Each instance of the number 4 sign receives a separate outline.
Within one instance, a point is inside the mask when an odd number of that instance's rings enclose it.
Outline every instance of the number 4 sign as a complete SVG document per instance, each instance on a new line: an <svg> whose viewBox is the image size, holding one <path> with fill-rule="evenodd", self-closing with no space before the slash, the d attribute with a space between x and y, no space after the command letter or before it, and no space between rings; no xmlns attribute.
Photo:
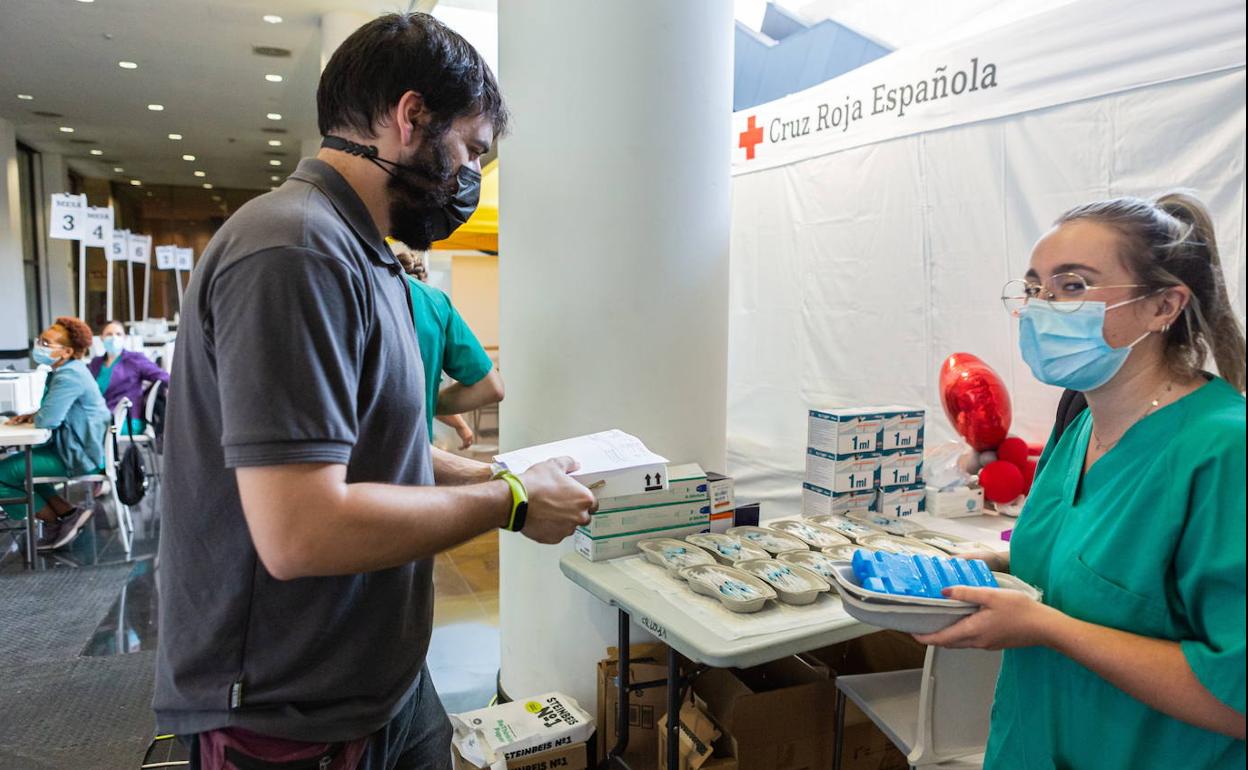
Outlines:
<svg viewBox="0 0 1248 770"><path fill-rule="evenodd" d="M104 248L108 259L115 260L112 249L114 229L114 214L111 207L88 207L85 213L86 231L82 238L83 243L87 246Z"/></svg>
<svg viewBox="0 0 1248 770"><path fill-rule="evenodd" d="M86 195L58 194L52 194L50 211L49 234L51 238L78 240L82 240L87 232L86 213L88 209Z"/></svg>

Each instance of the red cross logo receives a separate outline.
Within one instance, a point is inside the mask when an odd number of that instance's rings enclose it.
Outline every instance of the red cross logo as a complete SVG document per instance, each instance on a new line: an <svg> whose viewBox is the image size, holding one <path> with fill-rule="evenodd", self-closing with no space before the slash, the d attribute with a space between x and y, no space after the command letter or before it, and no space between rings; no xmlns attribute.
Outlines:
<svg viewBox="0 0 1248 770"><path fill-rule="evenodd" d="M762 128L757 126L755 116L751 115L748 119L746 130L739 134L739 147L745 149L746 153L746 159L750 160L754 159L755 155L756 146L763 141L763 132Z"/></svg>

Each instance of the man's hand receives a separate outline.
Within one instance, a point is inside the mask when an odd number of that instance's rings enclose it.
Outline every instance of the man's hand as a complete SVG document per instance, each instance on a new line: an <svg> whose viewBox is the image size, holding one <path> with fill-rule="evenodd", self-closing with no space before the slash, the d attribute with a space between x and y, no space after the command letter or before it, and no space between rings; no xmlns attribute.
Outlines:
<svg viewBox="0 0 1248 770"><path fill-rule="evenodd" d="M540 543L555 544L572 534L577 526L589 523L591 514L598 507L592 492L569 475L580 467L576 461L568 457L560 457L534 465L520 477L528 496L528 514L521 533Z"/></svg>
<svg viewBox="0 0 1248 770"><path fill-rule="evenodd" d="M6 423L10 425L23 425L32 424L37 413L28 413L30 414L16 415L10 418Z"/></svg>

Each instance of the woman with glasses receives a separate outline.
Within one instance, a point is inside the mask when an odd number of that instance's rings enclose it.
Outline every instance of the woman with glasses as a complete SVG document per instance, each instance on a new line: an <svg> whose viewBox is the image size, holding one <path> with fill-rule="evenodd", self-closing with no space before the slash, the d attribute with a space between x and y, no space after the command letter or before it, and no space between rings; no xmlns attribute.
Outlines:
<svg viewBox="0 0 1248 770"><path fill-rule="evenodd" d="M125 429L127 435L142 434L146 427L143 413L144 383L169 383L169 374L141 353L125 349L126 334L124 325L119 321L113 320L106 323L99 334L106 354L91 360L88 368L105 399L107 407L112 411L123 398L129 399L131 406Z"/></svg>
<svg viewBox="0 0 1248 770"><path fill-rule="evenodd" d="M1185 194L1168 194L1154 201L1126 198L1089 204L1067 211L1035 246L1025 280L1007 283L1002 300L1018 319L1021 354L1039 381L1085 394L1089 407L1046 447L1006 557L989 557L994 569L1010 572L1043 590L1043 604L1013 592L955 587L948 596L981 604L980 612L919 641L939 646L1003 649L985 768L1244 768L1245 755L1245 339L1228 299L1210 217L1200 202ZM1211 357L1221 377L1201 371Z"/></svg>
<svg viewBox="0 0 1248 770"><path fill-rule="evenodd" d="M59 317L54 324L42 332L33 347L32 356L37 364L51 366L38 412L10 418L9 424L29 424L52 431L52 439L32 452L33 476L74 476L98 472L104 464L104 444L111 417L94 379L82 360L91 348L92 333L88 325L79 318ZM51 485L37 485L34 491L44 505L36 515L44 524L44 533L38 544L39 550L52 550L69 544L91 517L92 507L76 508L59 496ZM0 498L24 495L25 459L19 455L0 460ZM10 518L25 519L27 512L23 506L8 506L6 513Z"/></svg>

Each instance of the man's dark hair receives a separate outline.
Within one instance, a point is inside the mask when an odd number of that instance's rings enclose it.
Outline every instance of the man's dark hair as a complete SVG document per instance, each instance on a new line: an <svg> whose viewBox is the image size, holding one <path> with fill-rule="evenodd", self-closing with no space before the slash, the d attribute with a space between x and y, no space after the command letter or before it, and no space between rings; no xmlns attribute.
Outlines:
<svg viewBox="0 0 1248 770"><path fill-rule="evenodd" d="M317 95L319 131L325 136L346 128L370 138L379 122L408 89L420 94L434 118L433 134L439 134L456 118L484 114L492 121L495 137L505 134L509 117L495 77L483 58L464 38L427 13L386 14L356 29L335 51L321 75Z"/></svg>

